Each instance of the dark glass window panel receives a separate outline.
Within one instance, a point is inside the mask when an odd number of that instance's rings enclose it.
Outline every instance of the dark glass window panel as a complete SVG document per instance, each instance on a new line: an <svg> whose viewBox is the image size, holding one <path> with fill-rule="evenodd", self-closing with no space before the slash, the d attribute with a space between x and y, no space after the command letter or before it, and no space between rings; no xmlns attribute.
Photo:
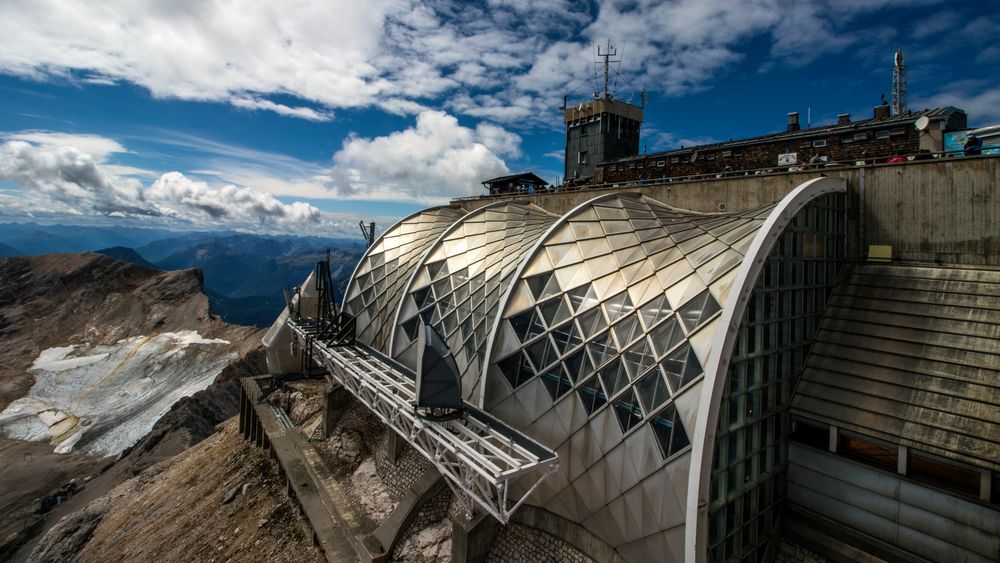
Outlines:
<svg viewBox="0 0 1000 563"><path fill-rule="evenodd" d="M370 304L373 300L374 296L374 292L372 288L369 288L362 291L361 296L363 303L366 305Z"/></svg>
<svg viewBox="0 0 1000 563"><path fill-rule="evenodd" d="M606 366L600 370L600 376L609 395L613 396L628 385L629 381L627 374L620 360L616 358Z"/></svg>
<svg viewBox="0 0 1000 563"><path fill-rule="evenodd" d="M569 307L561 296L537 305L548 326L554 326L569 318L570 314Z"/></svg>
<svg viewBox="0 0 1000 563"><path fill-rule="evenodd" d="M566 358L564 361L568 376L575 382L590 375L593 371L591 362L588 355L584 349L580 349Z"/></svg>
<svg viewBox="0 0 1000 563"><path fill-rule="evenodd" d="M418 330L421 324L418 318L415 317L401 324L404 332L408 338L412 341L416 341L418 333Z"/></svg>
<svg viewBox="0 0 1000 563"><path fill-rule="evenodd" d="M684 338L676 317L672 317L652 330L650 334L650 339L657 356L662 356L681 342Z"/></svg>
<svg viewBox="0 0 1000 563"><path fill-rule="evenodd" d="M544 332L545 328L537 314L535 309L531 308L510 318L509 321L515 333L522 342L524 342Z"/></svg>
<svg viewBox="0 0 1000 563"><path fill-rule="evenodd" d="M451 279L453 287L458 287L468 281L468 268L462 268L452 274Z"/></svg>
<svg viewBox="0 0 1000 563"><path fill-rule="evenodd" d="M449 280L447 278L436 281L432 284L435 296L440 299L447 295L451 294L451 286Z"/></svg>
<svg viewBox="0 0 1000 563"><path fill-rule="evenodd" d="M457 327L456 315L452 314L448 314L442 318L442 324L446 335L451 335Z"/></svg>
<svg viewBox="0 0 1000 563"><path fill-rule="evenodd" d="M721 309L710 293L706 290L694 298L688 303L679 309L678 314L689 334L693 332Z"/></svg>
<svg viewBox="0 0 1000 563"><path fill-rule="evenodd" d="M639 308L639 315L641 316L644 326L648 329L664 318L670 315L672 311L665 296L662 295Z"/></svg>
<svg viewBox="0 0 1000 563"><path fill-rule="evenodd" d="M356 315L362 311L364 307L361 296L359 295L348 302L351 309Z"/></svg>
<svg viewBox="0 0 1000 563"><path fill-rule="evenodd" d="M653 370L639 381L636 387L638 391L640 399L647 412L651 412L662 404L668 399L669 391L659 370Z"/></svg>
<svg viewBox="0 0 1000 563"><path fill-rule="evenodd" d="M534 375L534 371L524 357L522 353L517 353L498 362L497 365L500 370L513 388L516 388L528 380Z"/></svg>
<svg viewBox="0 0 1000 563"><path fill-rule="evenodd" d="M649 423L653 431L662 454L665 459L673 453L671 449L671 437L674 429L677 416L675 406L671 403L650 419Z"/></svg>
<svg viewBox="0 0 1000 563"><path fill-rule="evenodd" d="M895 472L897 468L898 447L885 445L856 436L841 433L838 440L838 452L845 456L879 467Z"/></svg>
<svg viewBox="0 0 1000 563"><path fill-rule="evenodd" d="M433 325L436 318L436 312L433 307L424 310L419 313L419 315L424 324Z"/></svg>
<svg viewBox="0 0 1000 563"><path fill-rule="evenodd" d="M417 309L422 309L434 302L434 294L431 293L431 286L427 286L413 292L413 302L417 304Z"/></svg>
<svg viewBox="0 0 1000 563"><path fill-rule="evenodd" d="M586 346L590 352L592 361L595 367L600 366L611 357L616 354L608 332L605 332L591 340Z"/></svg>
<svg viewBox="0 0 1000 563"><path fill-rule="evenodd" d="M598 302L595 291L592 285L588 283L568 291L567 294L574 311L578 313L593 306L598 304Z"/></svg>
<svg viewBox="0 0 1000 563"><path fill-rule="evenodd" d="M557 356L548 338L544 336L527 347L526 351L536 369L541 370L546 368L549 364L555 360Z"/></svg>
<svg viewBox="0 0 1000 563"><path fill-rule="evenodd" d="M557 399L566 393L572 388L573 384L570 378L566 375L562 364L556 364L553 368L541 375L541 379L545 387L553 401Z"/></svg>
<svg viewBox="0 0 1000 563"><path fill-rule="evenodd" d="M624 350L641 331L638 325L638 318L634 315L630 315L612 327L618 343L619 349Z"/></svg>
<svg viewBox="0 0 1000 563"><path fill-rule="evenodd" d="M829 446L829 427L824 424L810 422L806 422L801 420L792 420L792 432L790 436L792 440L804 444L826 451Z"/></svg>
<svg viewBox="0 0 1000 563"><path fill-rule="evenodd" d="M482 289L485 283L485 272L481 272L481 273L472 278L470 285L474 293Z"/></svg>
<svg viewBox="0 0 1000 563"><path fill-rule="evenodd" d="M623 354L622 358L632 380L634 380L639 376L655 365L655 358L644 338L630 348Z"/></svg>
<svg viewBox="0 0 1000 563"><path fill-rule="evenodd" d="M560 354L564 354L579 345L582 341L575 324L571 320L555 328L551 333L556 344Z"/></svg>
<svg viewBox="0 0 1000 563"><path fill-rule="evenodd" d="M627 432L631 428L642 420L643 415L634 393L632 390L628 390L619 397L613 401L613 408L623 433Z"/></svg>
<svg viewBox="0 0 1000 563"><path fill-rule="evenodd" d="M595 308L577 318L584 338L597 334L607 326L603 314L599 308Z"/></svg>
<svg viewBox="0 0 1000 563"><path fill-rule="evenodd" d="M627 291L614 295L603 304L606 311L609 322L613 323L620 318L633 311L634 307L628 295Z"/></svg>
<svg viewBox="0 0 1000 563"><path fill-rule="evenodd" d="M576 391L581 400L585 409L589 415L602 406L607 403L607 398L601 386L598 378L595 376L584 381Z"/></svg>
<svg viewBox="0 0 1000 563"><path fill-rule="evenodd" d="M540 298L547 283L548 283L551 276L551 272L544 273L524 279L526 284L527 284L529 289L536 300Z"/></svg>
<svg viewBox="0 0 1000 563"><path fill-rule="evenodd" d="M685 385L702 373L702 367L698 359L690 345L686 343L668 356L661 364L668 377L671 384L672 388L676 389Z"/></svg>
<svg viewBox="0 0 1000 563"><path fill-rule="evenodd" d="M439 278L439 276L443 276L447 274L446 260L441 260L434 262L428 263L426 267L431 280L435 280Z"/></svg>
<svg viewBox="0 0 1000 563"><path fill-rule="evenodd" d="M454 297L455 302L461 302L466 300L469 295L469 288L468 284L458 285L455 290Z"/></svg>

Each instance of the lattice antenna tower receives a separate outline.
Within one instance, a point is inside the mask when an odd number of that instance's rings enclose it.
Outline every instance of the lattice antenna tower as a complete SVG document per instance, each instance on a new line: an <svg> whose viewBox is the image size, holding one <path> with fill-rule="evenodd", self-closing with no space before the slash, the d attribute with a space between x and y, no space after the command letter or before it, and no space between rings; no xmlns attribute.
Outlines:
<svg viewBox="0 0 1000 563"><path fill-rule="evenodd" d="M601 46L598 46L597 56L604 59L602 63L596 63L603 65L603 88L604 98L610 98L611 96L609 90L609 81L610 63L620 63L621 59L613 59L611 58L617 56L617 51L609 39L607 43L606 49L602 52Z"/></svg>
<svg viewBox="0 0 1000 563"><path fill-rule="evenodd" d="M901 115L907 111L906 105L906 72L902 48L897 50L894 56L892 94L892 113L895 115Z"/></svg>

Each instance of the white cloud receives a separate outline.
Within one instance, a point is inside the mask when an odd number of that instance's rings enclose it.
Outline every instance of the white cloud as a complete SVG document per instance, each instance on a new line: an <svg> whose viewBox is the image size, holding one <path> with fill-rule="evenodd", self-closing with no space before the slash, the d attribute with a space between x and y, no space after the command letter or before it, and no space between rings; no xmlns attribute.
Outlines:
<svg viewBox="0 0 1000 563"><path fill-rule="evenodd" d="M910 107L941 107L951 105L964 110L975 120L968 125L973 126L993 125L1000 122L1000 87L977 81L967 84L954 84L955 90L942 92L924 99L911 100Z"/></svg>
<svg viewBox="0 0 1000 563"><path fill-rule="evenodd" d="M338 108L376 107L400 115L413 115L436 108L525 128L551 122L564 93L586 98L593 91L594 47L608 36L633 39L618 45L628 80L617 83L621 96L641 87L673 96L700 91L745 59L747 40L760 38L771 45L764 67L805 65L826 54L864 46L892 29L857 26L858 17L883 9L886 15L919 4L933 4L942 0L611 0L589 3L560 0L489 0L484 3L464 3L451 0L289 1L244 0L172 2L114 0L98 4L81 0L12 0L6 3L0 23L0 71L22 76L99 83L132 82L148 89L154 96L223 102L249 110L261 110L313 121L327 121ZM969 20L963 33L986 38L997 25L988 15ZM934 22L920 23L912 32L917 37L933 32ZM303 100L302 104L276 102L274 96Z"/></svg>
<svg viewBox="0 0 1000 563"><path fill-rule="evenodd" d="M252 110L266 110L273 111L278 114L290 117L295 117L317 122L330 121L333 117L332 112L316 110L308 107L293 107L257 97L236 97L231 100L232 105L240 108Z"/></svg>
<svg viewBox="0 0 1000 563"><path fill-rule="evenodd" d="M479 194L483 180L510 172L498 154L518 155L520 140L518 136L496 126L482 124L476 129L464 128L455 117L439 111L426 111L419 114L414 127L385 136L368 139L355 136L346 140L342 148L333 157L333 186L338 195L363 199L415 200L427 203L442 203L450 198Z"/></svg>
<svg viewBox="0 0 1000 563"><path fill-rule="evenodd" d="M24 131L5 134L2 136L9 140L25 141L45 148L68 147L73 147L99 161L103 161L112 154L129 152L116 140L98 135L43 131Z"/></svg>
<svg viewBox="0 0 1000 563"><path fill-rule="evenodd" d="M0 194L0 208L6 216L31 213L83 215L122 218L127 217L153 219L172 224L184 223L190 226L256 229L263 227L288 231L310 230L322 226L325 220L318 208L303 202L283 203L270 194L259 190L231 185L216 186L188 178L176 171L161 175L146 189L137 180L116 175L102 159L108 154L125 150L119 143L94 136L82 136L85 143L97 149L101 160L73 146L62 144L67 139L56 134L27 133L8 136L37 139L37 144L22 140L10 140L0 145L0 180L21 185L20 195Z"/></svg>

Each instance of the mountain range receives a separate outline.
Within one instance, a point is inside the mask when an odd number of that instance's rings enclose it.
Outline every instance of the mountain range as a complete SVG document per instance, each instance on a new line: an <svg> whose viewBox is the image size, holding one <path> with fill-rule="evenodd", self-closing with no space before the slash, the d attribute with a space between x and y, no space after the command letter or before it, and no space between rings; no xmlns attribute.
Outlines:
<svg viewBox="0 0 1000 563"><path fill-rule="evenodd" d="M304 237L285 235L256 235L226 231L181 233L159 229L26 224L0 224L0 257L44 254L54 252L92 251L147 268L168 271L196 268L203 272L205 293L212 309L227 322L261 327L270 325L285 305L284 289L300 284L320 260L330 251L331 269L335 290L341 291L364 250L364 245L358 241L340 238Z"/></svg>

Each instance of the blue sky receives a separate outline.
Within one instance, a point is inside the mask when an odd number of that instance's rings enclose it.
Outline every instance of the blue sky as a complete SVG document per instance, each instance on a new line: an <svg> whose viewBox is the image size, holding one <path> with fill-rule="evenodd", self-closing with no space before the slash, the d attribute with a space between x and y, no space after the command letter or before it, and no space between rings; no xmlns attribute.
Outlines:
<svg viewBox="0 0 1000 563"><path fill-rule="evenodd" d="M1000 0L969 2L870 0L707 0L592 2L550 0L303 2L232 0L220 2L10 0L0 26L0 221L146 225L180 230L214 228L338 236L355 234L359 217L386 226L403 215L457 196L482 194L481 180L508 172L532 170L553 183L560 181L564 133L558 109L564 95L579 101L594 92L595 46L612 40L622 60L613 84L617 96L638 101L638 88L649 94L641 144L650 151L780 131L790 110L811 115L813 124L830 123L841 112L863 119L890 89L892 56L898 47L906 51L910 109L955 105L969 111L972 126L1000 123Z"/></svg>

